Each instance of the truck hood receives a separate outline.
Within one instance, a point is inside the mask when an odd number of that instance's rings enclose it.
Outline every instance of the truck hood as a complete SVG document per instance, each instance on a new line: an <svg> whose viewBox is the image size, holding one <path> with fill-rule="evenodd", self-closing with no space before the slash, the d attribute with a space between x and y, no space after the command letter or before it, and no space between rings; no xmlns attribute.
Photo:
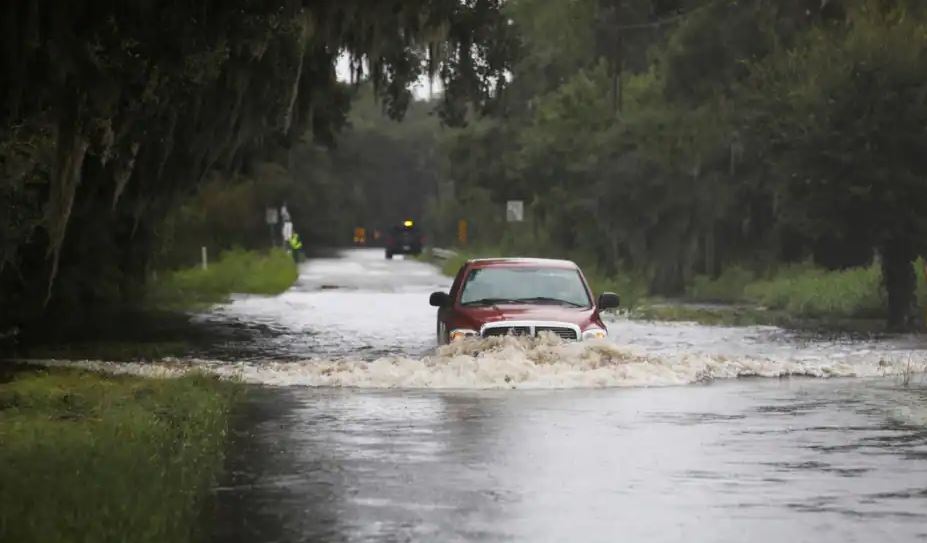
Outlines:
<svg viewBox="0 0 927 543"><path fill-rule="evenodd" d="M574 324L584 328L593 318L594 308L575 308L553 305L539 305L533 304L517 305L501 304L494 306L470 307L461 307L457 311L477 323L484 324L502 321L554 321Z"/></svg>

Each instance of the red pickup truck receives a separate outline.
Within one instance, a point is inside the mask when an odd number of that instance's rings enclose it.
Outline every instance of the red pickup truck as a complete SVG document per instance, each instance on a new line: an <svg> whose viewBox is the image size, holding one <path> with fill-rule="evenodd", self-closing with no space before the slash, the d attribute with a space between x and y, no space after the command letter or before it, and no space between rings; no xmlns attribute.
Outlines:
<svg viewBox="0 0 927 543"><path fill-rule="evenodd" d="M457 274L450 293L436 292L431 294L430 305L438 307L437 322L437 338L440 345L470 337L485 337L503 335L536 336L545 333L555 334L566 340L607 339L607 329L601 318L600 311L619 306L619 295L607 292L594 299L585 277L574 262L562 260L518 258L473 259L465 263Z"/></svg>

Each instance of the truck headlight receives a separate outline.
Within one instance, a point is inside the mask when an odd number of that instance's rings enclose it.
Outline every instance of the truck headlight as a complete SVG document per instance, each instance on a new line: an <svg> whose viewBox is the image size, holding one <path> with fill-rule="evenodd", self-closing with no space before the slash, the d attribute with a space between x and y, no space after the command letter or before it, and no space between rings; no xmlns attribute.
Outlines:
<svg viewBox="0 0 927 543"><path fill-rule="evenodd" d="M453 329L449 334L449 342L455 342L461 340L468 337L475 337L478 333L476 331L469 329Z"/></svg>
<svg viewBox="0 0 927 543"><path fill-rule="evenodd" d="M607 331L601 328L597 327L593 327L584 331L581 338L585 341L592 340L603 340L607 339L608 335Z"/></svg>

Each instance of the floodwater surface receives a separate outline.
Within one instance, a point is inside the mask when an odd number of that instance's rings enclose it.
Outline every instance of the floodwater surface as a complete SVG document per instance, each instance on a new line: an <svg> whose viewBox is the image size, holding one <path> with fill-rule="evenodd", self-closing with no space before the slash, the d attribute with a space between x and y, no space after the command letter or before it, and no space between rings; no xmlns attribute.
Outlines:
<svg viewBox="0 0 927 543"><path fill-rule="evenodd" d="M909 541L927 538L927 390L921 373L926 356L920 337L880 339L807 338L769 327L728 328L612 321L610 344L590 346L499 339L491 344L434 350L434 310L426 305L428 292L449 286L431 267L415 261L386 261L378 251L350 251L339 258L306 264L297 288L278 298L242 298L204 318L263 322L282 329L277 361L253 360L217 367L253 382L277 385L254 393L241 423L229 478L217 491L220 521L215 541L246 541Z"/></svg>
<svg viewBox="0 0 927 543"><path fill-rule="evenodd" d="M225 479L216 490L214 541L659 541L850 542L927 540L927 346L921 336L821 338L768 327L734 328L611 320L609 342L564 345L550 338L527 341L508 337L435 349L435 311L426 304L430 292L450 285L432 266L412 260L385 260L380 250L355 250L303 264L297 286L278 297L241 297L197 318L213 326L260 331L198 358L150 366L120 365L115 371L170 373L196 367L255 384L237 421Z"/></svg>

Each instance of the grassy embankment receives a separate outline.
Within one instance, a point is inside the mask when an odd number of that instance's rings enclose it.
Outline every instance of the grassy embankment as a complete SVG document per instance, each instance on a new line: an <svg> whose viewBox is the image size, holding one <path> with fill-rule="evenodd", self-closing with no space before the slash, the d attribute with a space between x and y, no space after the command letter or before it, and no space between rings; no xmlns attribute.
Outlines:
<svg viewBox="0 0 927 543"><path fill-rule="evenodd" d="M281 249L274 249L267 252L248 251L237 249L223 253L205 269L198 266L164 273L151 284L148 290L148 304L161 309L189 309L225 301L231 293L257 294L272 295L281 293L290 287L298 277L297 267L289 253Z"/></svg>
<svg viewBox="0 0 927 543"><path fill-rule="evenodd" d="M875 265L838 271L829 271L806 264L784 267L768 277L760 277L745 269L736 267L729 268L719 278L696 277L687 290L686 299L691 302L716 303L721 305L709 308L673 307L673 305L653 306L644 310L648 316L670 320L693 320L723 324L773 324L789 326L811 326L865 330L882 329L884 325L886 301L879 267ZM922 275L923 262L914 265L918 281L918 305L922 308L927 307L927 286Z"/></svg>
<svg viewBox="0 0 927 543"><path fill-rule="evenodd" d="M222 467L230 411L240 390L238 385L198 375L166 380L108 376L68 370L14 372L10 380L0 383L0 541L30 543L132 541L138 542L193 541L201 528L204 501Z"/></svg>
<svg viewBox="0 0 927 543"><path fill-rule="evenodd" d="M145 300L141 307L89 316L82 315L77 321L54 327L49 333L40 335L37 341L28 341L18 348L17 356L30 358L99 359L119 361L132 360L156 360L168 356L180 356L189 351L192 343L206 333L191 325L185 311L202 309L225 300L233 293L274 295L283 292L294 283L298 275L297 267L288 252L278 249L267 252L234 250L223 253L204 270L198 266L160 273L147 287Z"/></svg>
<svg viewBox="0 0 927 543"><path fill-rule="evenodd" d="M828 328L865 329L881 329L884 325L885 295L878 266L837 271L828 271L806 264L782 268L768 277L760 277L745 268L731 267L716 279L696 277L687 289L683 304L647 298L645 280L629 276L605 277L592 267L583 266L594 292L613 291L621 294L623 307L629 310L632 318L663 320L684 320L716 325L738 325L771 324L794 327L814 326ZM497 253L492 250L472 250L442 262L442 272L452 276L462 263L469 258ZM918 301L921 308L927 307L927 285L923 277L923 261L915 264L918 280Z"/></svg>
<svg viewBox="0 0 927 543"><path fill-rule="evenodd" d="M194 539L204 500L222 466L230 412L240 387L201 376L165 380L107 376L69 370L19 369L11 372L13 379L7 383L0 372L0 541L34 542L97 541L182 542ZM89 358L121 361L154 359L187 352L192 331L177 311L195 309L227 299L230 293L276 294L285 291L297 278L297 269L288 252L276 250L265 253L237 250L224 253L204 271L198 267L164 273L150 285L143 314L106 323L93 318L90 329L72 339L24 348L22 354L34 358Z"/></svg>

